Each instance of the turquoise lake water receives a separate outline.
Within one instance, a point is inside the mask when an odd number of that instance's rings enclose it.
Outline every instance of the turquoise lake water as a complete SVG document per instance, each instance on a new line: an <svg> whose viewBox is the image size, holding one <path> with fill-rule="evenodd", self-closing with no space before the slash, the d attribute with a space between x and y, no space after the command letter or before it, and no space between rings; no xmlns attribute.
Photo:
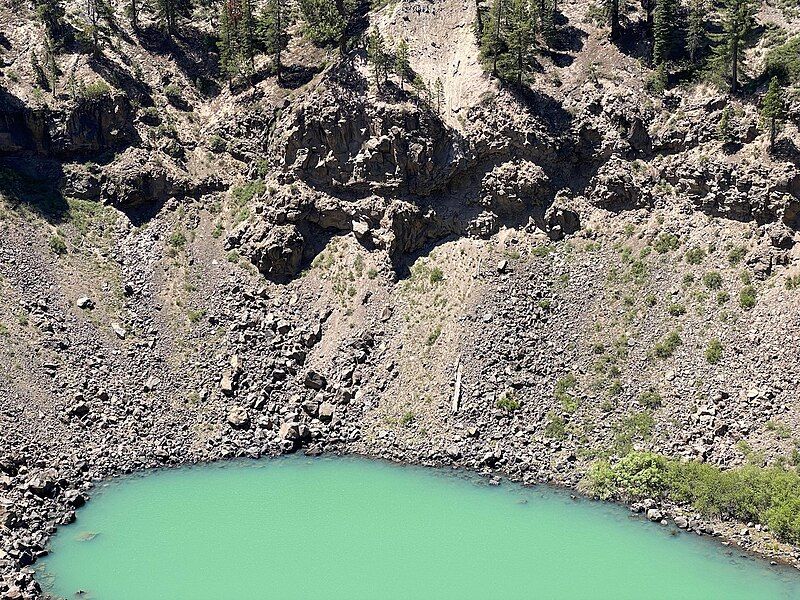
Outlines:
<svg viewBox="0 0 800 600"><path fill-rule="evenodd" d="M570 498L567 493L546 487L526 488L508 483L495 487L465 473L403 466L357 458L294 458L226 463L161 471L115 480L97 490L74 524L60 529L52 541L51 554L37 564L40 582L51 593L67 598L104 600L421 599L745 599L800 598L800 573L735 553L712 540L634 519L624 507Z"/></svg>

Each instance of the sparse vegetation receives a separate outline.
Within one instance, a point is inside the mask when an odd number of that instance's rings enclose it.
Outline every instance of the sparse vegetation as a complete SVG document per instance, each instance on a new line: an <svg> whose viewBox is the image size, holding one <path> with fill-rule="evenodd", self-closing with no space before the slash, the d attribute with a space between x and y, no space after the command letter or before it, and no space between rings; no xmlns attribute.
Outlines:
<svg viewBox="0 0 800 600"><path fill-rule="evenodd" d="M705 354L706 361L710 364L715 365L719 363L722 357L723 353L723 348L721 343L718 339L714 338L709 343L706 349Z"/></svg>
<svg viewBox="0 0 800 600"><path fill-rule="evenodd" d="M521 406L516 393L513 389L507 389L498 398L496 402L497 407L508 412L513 412L518 410Z"/></svg>
<svg viewBox="0 0 800 600"><path fill-rule="evenodd" d="M739 297L739 303L742 308L746 310L750 310L755 307L756 303L756 292L755 288L751 285L746 285L740 290Z"/></svg>
<svg viewBox="0 0 800 600"><path fill-rule="evenodd" d="M652 245L655 251L660 254L664 254L670 251L676 250L680 244L679 238L676 235L667 233L661 233L654 241Z"/></svg>
<svg viewBox="0 0 800 600"><path fill-rule="evenodd" d="M677 349L682 343L681 337L677 331L672 331L660 342L655 345L654 352L655 356L663 359L671 357Z"/></svg>
<svg viewBox="0 0 800 600"><path fill-rule="evenodd" d="M65 240L59 235L57 234L50 237L49 242L49 246L52 252L59 256L65 255L67 252L67 246Z"/></svg>

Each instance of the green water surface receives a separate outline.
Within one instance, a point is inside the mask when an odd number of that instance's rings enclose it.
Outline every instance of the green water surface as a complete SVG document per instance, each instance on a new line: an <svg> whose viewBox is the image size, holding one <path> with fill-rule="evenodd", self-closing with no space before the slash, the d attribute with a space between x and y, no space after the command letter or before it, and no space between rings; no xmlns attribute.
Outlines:
<svg viewBox="0 0 800 600"><path fill-rule="evenodd" d="M117 480L102 488L79 514L76 523L60 529L52 541L52 554L38 564L40 582L52 593L68 598L90 598L102 600L415 599L745 599L800 598L800 575L733 552L714 541L633 519L623 507L569 498L569 494L548 488L524 488L509 483L495 488L476 478L455 472L402 466L354 458L313 459L294 457L177 469Z"/></svg>

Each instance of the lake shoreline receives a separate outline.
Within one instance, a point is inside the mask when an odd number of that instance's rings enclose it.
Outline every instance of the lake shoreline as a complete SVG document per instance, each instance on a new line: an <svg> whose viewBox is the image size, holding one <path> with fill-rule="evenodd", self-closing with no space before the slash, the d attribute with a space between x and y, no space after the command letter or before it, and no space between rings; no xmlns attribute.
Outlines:
<svg viewBox="0 0 800 600"><path fill-rule="evenodd" d="M649 521L655 526L672 528L675 533L693 534L712 539L708 543L717 542L742 557L767 563L771 566L800 570L800 563L791 554L766 552L740 546L732 533L742 524L702 519L699 529L684 528L676 526L675 519L686 514L687 508L668 502L660 502L656 508L663 514L659 520L648 519L641 507L617 500L602 500L592 497L576 487L553 480L549 481L527 482L511 473L498 469L482 472L444 460L398 460L394 458L357 451L335 450L320 452L307 448L298 448L296 452L278 452L253 456L224 456L208 459L192 459L166 464L155 464L139 469L122 468L100 479L84 483L88 487L79 506L63 511L61 525L75 522L77 511L93 498L92 492L114 480L145 477L154 472L169 471L179 469L220 465L242 461L259 461L279 459L301 454L310 459L339 457L380 461L399 466L461 472L471 479L485 479L487 485L502 485L506 482L529 488L543 486L570 495L573 500L614 505L630 510L631 517L641 521ZM44 599L53 600L57 598L44 594ZM48 538L54 534L55 527L49 533Z"/></svg>

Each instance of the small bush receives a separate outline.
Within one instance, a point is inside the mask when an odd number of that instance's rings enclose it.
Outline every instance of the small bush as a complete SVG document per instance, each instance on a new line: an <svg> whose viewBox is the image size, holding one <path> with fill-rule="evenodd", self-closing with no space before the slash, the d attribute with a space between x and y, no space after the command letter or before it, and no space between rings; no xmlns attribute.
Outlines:
<svg viewBox="0 0 800 600"><path fill-rule="evenodd" d="M677 331L672 331L660 342L655 345L654 352L655 356L662 359L671 357L677 349L682 343L680 336Z"/></svg>
<svg viewBox="0 0 800 600"><path fill-rule="evenodd" d="M401 426L407 426L411 424L415 420L415 416L413 412L407 411L401 416L400 421Z"/></svg>
<svg viewBox="0 0 800 600"><path fill-rule="evenodd" d="M662 404L663 400L660 394L655 390L652 389L647 391L643 392L639 398L639 403L643 406L647 408L654 408L658 407Z"/></svg>
<svg viewBox="0 0 800 600"><path fill-rule="evenodd" d="M729 251L728 258L729 263L731 266L735 266L741 263L744 258L746 254L746 250L744 246L736 246Z"/></svg>
<svg viewBox="0 0 800 600"><path fill-rule="evenodd" d="M722 357L723 352L723 348L721 343L718 339L714 338L709 343L706 349L705 353L705 357L708 363L714 365L719 363Z"/></svg>
<svg viewBox="0 0 800 600"><path fill-rule="evenodd" d="M716 296L716 300L717 304L721 306L729 302L730 298L730 294L726 291L720 291Z"/></svg>
<svg viewBox="0 0 800 600"><path fill-rule="evenodd" d="M96 100L104 97L110 95L111 90L107 83L102 80L97 80L80 88L79 93L80 97L89 100Z"/></svg>
<svg viewBox="0 0 800 600"><path fill-rule="evenodd" d="M785 286L787 290L791 290L800 289L800 274L788 277L785 280Z"/></svg>
<svg viewBox="0 0 800 600"><path fill-rule="evenodd" d="M551 411L548 415L548 421L544 431L546 436L554 439L561 440L566 437L566 423L563 417Z"/></svg>
<svg viewBox="0 0 800 600"><path fill-rule="evenodd" d="M741 289L739 295L739 302L741 307L746 310L751 310L756 304L756 292L755 288L751 285L747 285Z"/></svg>
<svg viewBox="0 0 800 600"><path fill-rule="evenodd" d="M56 255L61 256L67 253L67 248L66 243L61 236L56 234L52 236L49 240L49 247Z"/></svg>
<svg viewBox="0 0 800 600"><path fill-rule="evenodd" d="M686 310L685 306L679 303L671 303L668 308L668 311L671 316L681 316L685 314Z"/></svg>
<svg viewBox="0 0 800 600"><path fill-rule="evenodd" d="M660 254L664 254L679 247L680 243L678 238L675 234L662 233L653 241L653 248Z"/></svg>
<svg viewBox="0 0 800 600"><path fill-rule="evenodd" d="M505 390L496 401L496 407L502 409L508 412L514 412L520 408L520 403L516 396L516 393L512 390Z"/></svg>
<svg viewBox="0 0 800 600"><path fill-rule="evenodd" d="M434 267L430 272L429 279L431 284L435 284L441 282L444 278L442 269L438 267Z"/></svg>
<svg viewBox="0 0 800 600"><path fill-rule="evenodd" d="M686 252L685 259L688 264L695 265L701 264L705 260L706 256L706 251L703 249L698 247L694 247Z"/></svg>
<svg viewBox="0 0 800 600"><path fill-rule="evenodd" d="M185 234L181 231L177 231L172 233L168 241L169 245L176 250L184 247L187 241Z"/></svg>
<svg viewBox="0 0 800 600"><path fill-rule="evenodd" d="M722 277L720 273L716 271L712 271L707 273L703 277L703 283L708 289L713 290L717 290L721 288L723 281Z"/></svg>
<svg viewBox="0 0 800 600"><path fill-rule="evenodd" d="M426 340L426 345L433 346L441 335L442 329L441 325L437 325L429 334Z"/></svg>
<svg viewBox="0 0 800 600"><path fill-rule="evenodd" d="M205 309L199 309L197 310L189 310L187 314L189 321L193 324L197 323L204 317L206 313Z"/></svg>
<svg viewBox="0 0 800 600"><path fill-rule="evenodd" d="M574 412L578 406L578 400L572 392L577 385L577 379L571 372L565 376L560 378L556 383L554 391L554 398L561 403L563 408L568 412Z"/></svg>
<svg viewBox="0 0 800 600"><path fill-rule="evenodd" d="M209 138L208 145L209 150L214 153L218 153L222 152L226 149L227 145L226 141L222 137L218 135L214 134Z"/></svg>

